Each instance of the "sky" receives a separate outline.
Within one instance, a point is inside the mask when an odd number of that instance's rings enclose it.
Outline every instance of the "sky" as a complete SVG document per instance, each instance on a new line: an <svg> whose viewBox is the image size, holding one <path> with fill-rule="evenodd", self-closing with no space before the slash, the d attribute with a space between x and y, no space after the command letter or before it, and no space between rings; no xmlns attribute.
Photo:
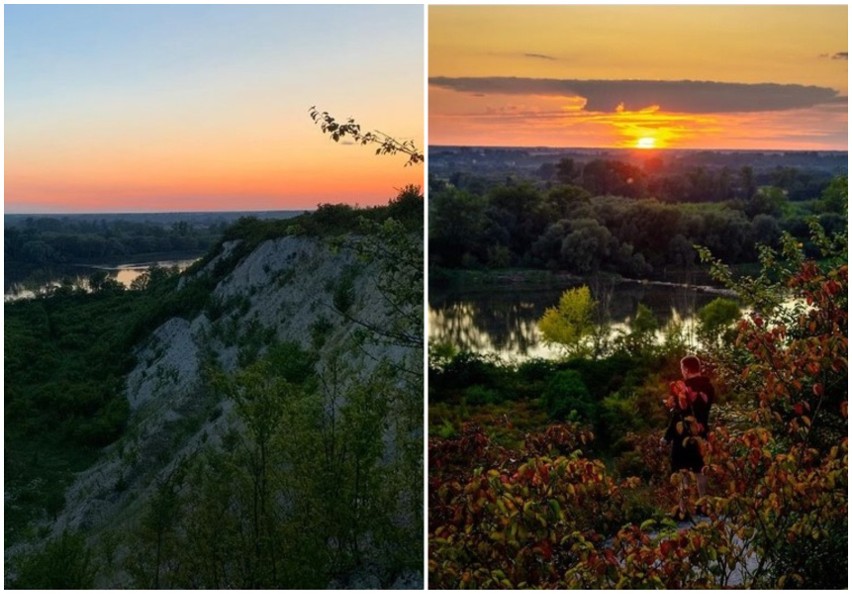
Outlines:
<svg viewBox="0 0 852 594"><path fill-rule="evenodd" d="M370 147L332 142L310 119L308 109L314 105L341 120L352 117L366 130L377 130L424 148L423 6L170 5L5 5L5 134L4 181L5 213L126 212L310 209L322 203L384 204L407 184L423 185L424 166L405 167L406 155L376 156Z"/></svg>
<svg viewBox="0 0 852 594"><path fill-rule="evenodd" d="M848 150L848 105L847 6L430 6L429 11L429 145L532 146L575 147Z"/></svg>

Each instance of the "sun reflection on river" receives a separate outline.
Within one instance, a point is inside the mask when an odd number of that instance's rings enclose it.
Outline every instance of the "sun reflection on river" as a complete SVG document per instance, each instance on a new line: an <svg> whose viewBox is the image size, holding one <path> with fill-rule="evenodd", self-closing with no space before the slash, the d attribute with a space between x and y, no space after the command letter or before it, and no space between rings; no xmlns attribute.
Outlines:
<svg viewBox="0 0 852 594"><path fill-rule="evenodd" d="M88 278L96 271L101 270L106 271L108 276L120 283L126 288L130 288L134 280L153 267L170 268L177 267L181 272L193 264L198 258L193 259L165 260L136 263L127 263L112 265L68 265L63 268L41 272L35 275L29 280L17 282L7 280L4 293L4 302L30 298L47 293L54 288L62 286L64 280L70 282L72 287L89 290Z"/></svg>

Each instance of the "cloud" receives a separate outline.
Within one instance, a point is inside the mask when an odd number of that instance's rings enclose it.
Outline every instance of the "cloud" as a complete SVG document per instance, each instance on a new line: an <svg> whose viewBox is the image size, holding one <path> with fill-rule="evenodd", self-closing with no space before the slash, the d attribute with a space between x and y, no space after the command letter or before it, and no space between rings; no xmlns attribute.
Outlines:
<svg viewBox="0 0 852 594"><path fill-rule="evenodd" d="M535 53L524 53L523 56L528 58L548 60L551 61L555 61L559 60L556 57L548 55Z"/></svg>
<svg viewBox="0 0 852 594"><path fill-rule="evenodd" d="M759 83L731 83L710 81L602 80L546 79L511 77L430 77L430 85L463 93L553 96L570 98L583 97L586 101L584 110L588 112L611 112L619 110L636 111L656 106L667 112L682 113L742 113L791 110L822 104L847 101L832 88L791 84Z"/></svg>

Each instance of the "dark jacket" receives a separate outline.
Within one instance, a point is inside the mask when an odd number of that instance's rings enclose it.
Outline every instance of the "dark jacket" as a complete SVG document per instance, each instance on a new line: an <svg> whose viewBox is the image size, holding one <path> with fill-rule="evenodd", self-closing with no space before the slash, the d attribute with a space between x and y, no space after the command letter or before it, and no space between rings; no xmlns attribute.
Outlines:
<svg viewBox="0 0 852 594"><path fill-rule="evenodd" d="M686 387L691 391L690 402L685 409L676 406L672 412L672 416L665 435L665 441L672 443L672 470L689 469L699 473L704 464L699 442L696 438L706 439L708 434L710 409L715 400L715 391L709 379L703 376L696 376L685 380Z"/></svg>

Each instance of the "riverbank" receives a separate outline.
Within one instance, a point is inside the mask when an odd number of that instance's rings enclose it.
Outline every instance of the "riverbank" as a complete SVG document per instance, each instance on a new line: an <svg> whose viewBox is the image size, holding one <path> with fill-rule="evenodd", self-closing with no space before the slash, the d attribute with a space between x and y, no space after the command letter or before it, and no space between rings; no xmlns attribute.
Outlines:
<svg viewBox="0 0 852 594"><path fill-rule="evenodd" d="M156 265L169 267L176 266L182 269L205 255L206 251L192 250L186 251L151 252L122 257L85 259L71 263L51 264L40 266L18 262L6 262L4 272L4 301L36 295L46 287L59 285L67 277L72 280L86 278L97 270L104 270L127 287L137 275Z"/></svg>
<svg viewBox="0 0 852 594"><path fill-rule="evenodd" d="M475 294L479 292L489 292L496 288L505 288L510 285L513 290L526 290L535 291L583 285L615 286L622 283L692 290L705 293L733 297L735 293L715 283L704 270L689 270L669 271L664 278L628 278L615 273L602 272L595 275L581 276L562 271L551 271L526 268L482 270L435 268L430 270L429 284L431 293ZM747 267L742 267L736 274L747 272Z"/></svg>

